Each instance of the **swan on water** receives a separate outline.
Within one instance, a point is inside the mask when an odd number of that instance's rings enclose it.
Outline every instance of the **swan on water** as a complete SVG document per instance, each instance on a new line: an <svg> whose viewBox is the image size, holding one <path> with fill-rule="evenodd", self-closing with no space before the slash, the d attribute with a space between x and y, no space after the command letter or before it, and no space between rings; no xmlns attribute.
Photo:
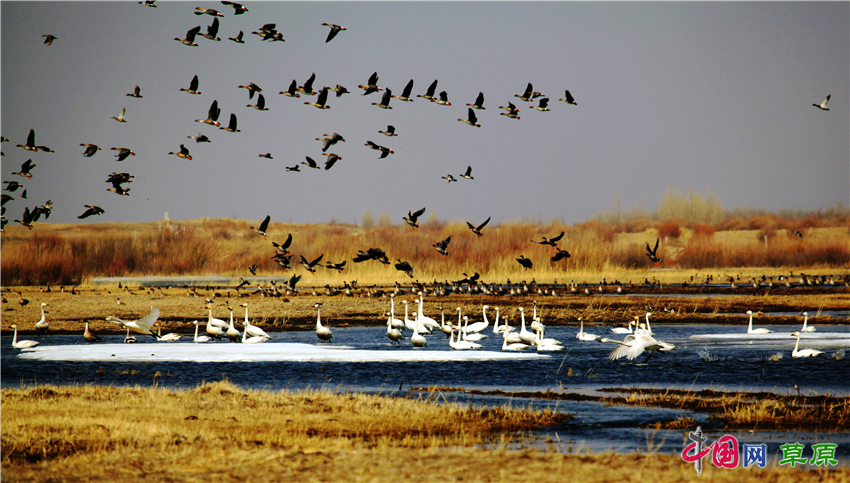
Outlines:
<svg viewBox="0 0 850 483"><path fill-rule="evenodd" d="M242 332L241 343L245 344L264 343L271 338L267 336L253 336L249 338L247 330Z"/></svg>
<svg viewBox="0 0 850 483"><path fill-rule="evenodd" d="M244 331L248 333L248 335L255 337L259 337L272 338L261 328L251 324L248 317L248 303L243 303L239 306L245 307Z"/></svg>
<svg viewBox="0 0 850 483"><path fill-rule="evenodd" d="M238 342L242 336L241 332L236 329L234 325L233 312L233 306L228 306L230 313L230 321L229 326L226 332L227 337L229 338L230 342Z"/></svg>
<svg viewBox="0 0 850 483"><path fill-rule="evenodd" d="M615 334L632 334L633 332L633 326L637 323L633 320L631 320L628 324L628 328L619 327L613 328L611 328L611 331Z"/></svg>
<svg viewBox="0 0 850 483"><path fill-rule="evenodd" d="M811 349L806 349L798 350L800 339L801 332L798 331L791 334L792 336L796 336L797 340L793 351L792 352L792 357L797 358L812 357L816 357L824 353L822 351Z"/></svg>
<svg viewBox="0 0 850 483"><path fill-rule="evenodd" d="M207 307L209 310L209 316L206 328L206 333L215 338L218 339L224 336L224 329L223 329L215 324L215 320L216 321L224 322L219 319L214 319L212 316L212 305L208 303Z"/></svg>
<svg viewBox="0 0 850 483"><path fill-rule="evenodd" d="M504 331L502 333L503 337L503 341L502 350L505 351L516 351L529 349L531 346L527 344L519 343L508 343L508 333Z"/></svg>
<svg viewBox="0 0 850 483"><path fill-rule="evenodd" d="M470 341L478 341L483 340L488 338L487 334L475 333L468 333L467 327L468 325L468 316L464 316L463 319L464 323L463 332L463 340Z"/></svg>
<svg viewBox="0 0 850 483"><path fill-rule="evenodd" d="M753 321L753 313L750 309L745 313L747 313L749 317L748 334L768 333L772 333L773 331L765 328L761 328L753 329L752 325Z"/></svg>
<svg viewBox="0 0 850 483"><path fill-rule="evenodd" d="M583 329L583 317L579 317L578 319L580 322L580 330L576 336L579 340L584 341L594 341L600 338L598 335L591 334L589 333L585 333Z"/></svg>
<svg viewBox="0 0 850 483"><path fill-rule="evenodd" d="M38 341L27 340L17 341L17 324L11 326L14 330L12 345L15 348L22 349L35 347L41 343Z"/></svg>
<svg viewBox="0 0 850 483"><path fill-rule="evenodd" d="M399 343L403 337L401 330L397 329L392 326L392 322L394 318L392 310L388 315L387 326L387 336L390 340L392 345L393 342Z"/></svg>
<svg viewBox="0 0 850 483"><path fill-rule="evenodd" d="M489 326L489 322L486 316L486 312L489 307L488 305L483 305L482 310L484 320L481 322L474 322L465 329L468 334L473 334L481 332Z"/></svg>
<svg viewBox="0 0 850 483"><path fill-rule="evenodd" d="M403 332L406 328L405 322L399 319L395 318L394 313L394 300L395 294L390 294L391 300L391 314L392 318L391 320L391 324L393 328Z"/></svg>
<svg viewBox="0 0 850 483"><path fill-rule="evenodd" d="M456 342L454 339L455 330L453 329L450 334L449 344L452 349L459 350L479 349L483 347L482 345L469 341L464 341L460 340L460 335L458 332L458 339ZM458 324L458 331L460 330L460 326Z"/></svg>
<svg viewBox="0 0 850 483"><path fill-rule="evenodd" d="M204 335L200 336L198 335L199 327L199 321L196 320L192 322L195 326L195 333L194 337L193 342L198 343L202 343L211 342L212 338L208 336Z"/></svg>
<svg viewBox="0 0 850 483"><path fill-rule="evenodd" d="M175 333L170 333L163 336L161 334L161 325L157 325L158 330L157 331L157 341L162 341L167 342L176 341L180 340L183 336L179 334Z"/></svg>
<svg viewBox="0 0 850 483"><path fill-rule="evenodd" d="M424 305L423 294L420 290L419 295L419 310L420 324L429 329L429 331L440 330L440 326L434 318L428 317L424 315Z"/></svg>
<svg viewBox="0 0 850 483"><path fill-rule="evenodd" d="M536 339L535 344L538 351L556 351L565 350L565 347L563 345L553 344L544 344L542 336L542 328L536 331Z"/></svg>
<svg viewBox="0 0 850 483"><path fill-rule="evenodd" d="M801 330L801 332L813 332L817 329L813 326L808 326L807 324L808 316L808 312L803 312L804 317L804 321L803 326Z"/></svg>
<svg viewBox="0 0 850 483"><path fill-rule="evenodd" d="M519 310L521 314L521 327L519 335L522 343L525 343L529 345L536 345L536 335L526 329L524 314L524 308L519 306Z"/></svg>
<svg viewBox="0 0 850 483"><path fill-rule="evenodd" d="M418 330L420 325L421 317L421 311L420 311L416 320L417 323L414 325L414 329L413 333L410 338L413 347L427 347L427 341L423 335L419 334Z"/></svg>
<svg viewBox="0 0 850 483"><path fill-rule="evenodd" d="M321 341L326 342L332 340L333 334L330 328L326 327L321 324L320 313L321 303L316 303L313 307L317 308L316 334Z"/></svg>

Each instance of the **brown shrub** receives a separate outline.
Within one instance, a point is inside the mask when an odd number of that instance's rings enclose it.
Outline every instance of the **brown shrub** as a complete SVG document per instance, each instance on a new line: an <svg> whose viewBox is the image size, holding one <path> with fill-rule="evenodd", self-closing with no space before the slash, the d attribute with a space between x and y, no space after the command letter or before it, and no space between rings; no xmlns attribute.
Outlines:
<svg viewBox="0 0 850 483"><path fill-rule="evenodd" d="M666 221L659 226L659 237L663 239L669 238L678 239L681 234L680 226L676 223L668 221Z"/></svg>
<svg viewBox="0 0 850 483"><path fill-rule="evenodd" d="M697 223L692 227L693 233L694 238L710 238L714 236L715 232L714 228L708 224Z"/></svg>

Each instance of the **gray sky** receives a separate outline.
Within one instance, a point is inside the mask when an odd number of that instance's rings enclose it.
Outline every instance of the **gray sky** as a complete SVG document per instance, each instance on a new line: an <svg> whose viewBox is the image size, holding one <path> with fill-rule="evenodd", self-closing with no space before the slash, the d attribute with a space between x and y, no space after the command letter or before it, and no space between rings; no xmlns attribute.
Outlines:
<svg viewBox="0 0 850 483"><path fill-rule="evenodd" d="M667 189L715 193L724 207L817 209L850 199L850 158L848 106L850 91L850 4L843 2L656 3L454 3L322 3L243 2L251 11L239 16L220 2L158 2L158 9L136 3L4 2L0 5L2 20L2 134L12 142L3 144L2 177L24 183L29 198L6 203L8 219L18 218L25 207L54 201L53 223L76 222L86 203L100 205L107 213L85 221L155 221L167 211L173 220L220 217L300 222L357 222L365 209L390 212L395 223L408 211L426 207L440 218L499 222L519 217L580 221L609 208L618 192L626 209L639 203L653 210ZM360 85L377 70L380 84L397 94L414 78L413 94L422 94L435 78L453 106L441 106L417 97L411 104L392 99L390 111L371 106L381 95L361 96ZM278 94L295 78L300 86L315 71L315 89L342 84L352 92L338 99L331 94L326 111L303 104L317 97L289 98ZM348 140L329 149L343 158L330 170L283 171L310 156L322 163L320 135L337 131ZM193 14L196 5L221 11L220 43L198 36L196 48L172 40L200 24L204 33L214 17ZM241 133L231 133L200 123L213 100L218 100L224 125L235 112ZM551 112L537 112L517 98L528 82L550 98ZM136 175L128 198L107 192L106 176L115 170ZM481 129L458 122L481 90L487 110L477 111ZM244 83L262 86L269 112L251 110ZM287 42L268 43L249 33L272 21ZM31 127L38 143L52 147L56 154L20 150ZM31 157L36 164L31 181L10 174ZM500 115L498 107L512 101L521 109L519 122ZM112 147L129 146L137 155L116 163ZM385 159L364 145L369 139L396 152ZM328 44L326 21L348 28ZM166 154L182 144L191 150L191 162ZM201 96L180 92L198 74ZM88 159L79 143L96 143L104 149ZM832 94L828 113L811 106ZM569 88L579 105L557 102ZM398 138L377 133L389 124L396 126ZM213 143L197 144L187 135L208 135ZM474 181L458 178L468 165L473 166ZM143 99L125 97L138 83ZM44 46L42 33L59 37L51 46ZM126 124L111 120L126 106ZM244 30L244 45L227 40ZM448 185L441 177L450 172L460 181ZM273 160L257 157L272 152Z"/></svg>

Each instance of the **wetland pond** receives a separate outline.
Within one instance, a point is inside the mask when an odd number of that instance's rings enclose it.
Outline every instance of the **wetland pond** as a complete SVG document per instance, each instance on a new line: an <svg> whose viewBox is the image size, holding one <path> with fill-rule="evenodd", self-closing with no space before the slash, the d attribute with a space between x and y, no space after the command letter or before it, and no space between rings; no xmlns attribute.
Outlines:
<svg viewBox="0 0 850 483"><path fill-rule="evenodd" d="M741 443L767 444L769 462L779 454L779 446L786 443L838 443L836 458L844 465L850 464L850 437L847 433L784 431L726 431L706 413L661 408L611 405L594 401L553 400L526 396L530 393L551 392L610 396L618 393L611 388L667 389L768 392L783 395L850 395L850 357L835 361L828 357L844 348L850 352L850 327L819 325L813 334L838 333L835 338L802 340L800 347L818 348L826 353L816 358L791 358L796 338L780 336L772 339L691 339L690 335L742 332L741 328L719 325L674 325L654 328L656 338L679 346L675 351L654 354L647 362L645 354L633 361L607 359L614 344L577 341L575 327L548 327L545 336L563 341L567 350L541 357L534 351L512 355L501 352L502 338L487 328L481 351L457 351L450 349L443 333L429 335L427 348L413 350L407 337L400 345L389 345L385 327L332 328L335 334L331 344L319 344L314 331L274 333L268 343L242 345L221 341L209 344L193 344L190 336L170 344L137 334L138 344L122 344L124 336L104 335L104 343L87 345L81 336L50 335L36 348L23 351L11 348L11 337L2 337L2 387L9 388L40 384L77 385L83 384L193 388L201 383L227 379L244 388L271 390L321 388L338 392L353 391L397 397L434 397L438 400L484 406L507 405L534 408L550 408L575 415L562 426L531 432L519 446L554 447L562 451L612 451L623 453L648 450L678 454L687 443L687 432L696 429L656 430L653 424L671 422L686 416L694 420L713 441L729 433ZM602 327L587 327L586 332L619 340L623 338ZM788 326L765 326L779 333L791 332ZM779 360L769 361L768 357L781 353ZM522 392L523 397L503 393Z"/></svg>

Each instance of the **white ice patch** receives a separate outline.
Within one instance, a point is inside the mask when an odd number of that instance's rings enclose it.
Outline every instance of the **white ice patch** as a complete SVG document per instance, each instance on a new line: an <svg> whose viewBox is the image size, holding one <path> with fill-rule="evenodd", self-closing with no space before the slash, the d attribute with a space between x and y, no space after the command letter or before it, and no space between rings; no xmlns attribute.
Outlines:
<svg viewBox="0 0 850 483"><path fill-rule="evenodd" d="M549 356L531 352L527 353L483 351L479 350L449 351L419 350L360 350L345 346L324 345L320 346L300 343L231 344L158 343L154 344L97 344L48 346L22 350L18 357L25 359L48 361L152 362L255 362L278 361L307 362L373 362L386 361L390 362L523 360L548 358Z"/></svg>

